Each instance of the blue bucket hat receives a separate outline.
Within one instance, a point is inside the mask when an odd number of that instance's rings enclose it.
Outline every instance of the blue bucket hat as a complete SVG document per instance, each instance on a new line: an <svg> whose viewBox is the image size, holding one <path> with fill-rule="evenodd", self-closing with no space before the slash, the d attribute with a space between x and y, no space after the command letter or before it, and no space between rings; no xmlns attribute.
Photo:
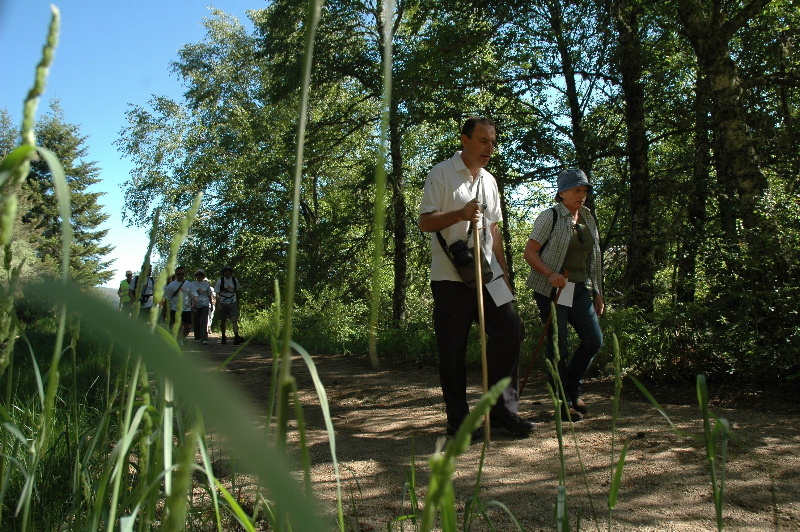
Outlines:
<svg viewBox="0 0 800 532"><path fill-rule="evenodd" d="M592 189L592 185L590 184L586 175L581 169L567 169L560 172L557 177L557 193L560 193L569 189L580 186L585 186L589 187L589 193Z"/></svg>

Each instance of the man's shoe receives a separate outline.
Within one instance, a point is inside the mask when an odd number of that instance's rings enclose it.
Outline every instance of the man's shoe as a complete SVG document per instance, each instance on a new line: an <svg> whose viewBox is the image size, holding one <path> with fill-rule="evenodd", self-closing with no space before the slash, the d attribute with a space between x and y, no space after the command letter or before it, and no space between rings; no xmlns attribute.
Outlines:
<svg viewBox="0 0 800 532"><path fill-rule="evenodd" d="M480 441L485 438L485 430L483 426L479 426L476 430L472 432L471 439L471 443L475 443ZM455 436L456 433L459 427L454 427L448 423L446 432L448 436Z"/></svg>
<svg viewBox="0 0 800 532"><path fill-rule="evenodd" d="M227 339L225 335L224 334L221 338L221 344L225 344L227 343Z"/></svg>
<svg viewBox="0 0 800 532"><path fill-rule="evenodd" d="M204 345L208 345L208 341L206 340L202 340L202 344Z"/></svg>
<svg viewBox="0 0 800 532"><path fill-rule="evenodd" d="M535 424L532 422L524 420L517 414L508 412L510 413L499 415L490 415L490 421L491 427L501 429L517 435L527 435L535 428Z"/></svg>
<svg viewBox="0 0 800 532"><path fill-rule="evenodd" d="M584 401L582 399L578 398L577 399L573 399L572 403L572 407L577 411L582 414L587 414L588 412L588 408Z"/></svg>
<svg viewBox="0 0 800 532"><path fill-rule="evenodd" d="M236 335L234 339L234 345L238 345L244 342L244 338L240 336Z"/></svg>
<svg viewBox="0 0 800 532"><path fill-rule="evenodd" d="M579 412L573 408L569 407L562 407L561 414L561 418L562 422L568 422L570 421L575 422L583 420L583 415Z"/></svg>

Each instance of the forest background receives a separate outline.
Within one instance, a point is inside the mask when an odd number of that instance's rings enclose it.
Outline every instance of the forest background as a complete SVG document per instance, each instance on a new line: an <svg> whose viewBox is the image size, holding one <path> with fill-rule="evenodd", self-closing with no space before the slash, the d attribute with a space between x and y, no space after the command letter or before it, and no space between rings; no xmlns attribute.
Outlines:
<svg viewBox="0 0 800 532"><path fill-rule="evenodd" d="M594 186L593 206L600 224L608 311L601 325L619 336L623 366L653 377L684 379L703 371L711 378L732 378L758 386L795 385L800 375L799 328L800 210L797 189L800 180L798 10L793 0L697 1L471 2L401 0L389 17L393 33L392 92L388 137L381 138L383 6L380 2L330 1L324 5L314 51L298 241L296 340L310 350L367 353L375 181L380 149L387 148L386 255L381 272L378 356L419 362L435 360L428 281L429 237L416 228L417 208L427 169L457 151L460 125L469 114L487 115L496 121L499 146L489 165L502 193L504 247L530 344L538 323L521 254L534 217L552 202L554 176L564 167L584 168ZM146 230L160 210L155 252L167 257L170 240L197 193L204 192L202 207L177 260L183 264L233 264L243 286L247 317L255 323L268 319L274 280L283 281L291 229L292 182L300 91L304 5L276 0L250 13L253 31L219 10L206 22L206 39L181 48L173 67L187 88L181 100L159 97L133 105L117 146L136 166L124 188L128 219ZM106 280L97 198L84 188L100 175L92 163L82 159L80 130L64 121L56 103L37 127L37 141L62 159L73 193L73 276L89 287ZM26 275L36 277L58 269L52 259L60 232L47 166L35 164L25 188L29 207L17 226L16 253L30 255ZM0 153L15 145L16 130L4 112ZM602 372L611 355L605 349L595 367Z"/></svg>

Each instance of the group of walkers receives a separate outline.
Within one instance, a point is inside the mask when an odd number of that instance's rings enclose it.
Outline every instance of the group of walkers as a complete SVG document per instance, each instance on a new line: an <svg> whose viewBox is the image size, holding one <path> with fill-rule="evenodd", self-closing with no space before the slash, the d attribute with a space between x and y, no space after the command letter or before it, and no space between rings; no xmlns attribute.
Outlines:
<svg viewBox="0 0 800 532"><path fill-rule="evenodd" d="M515 296L510 280L498 224L502 221L501 202L496 179L484 169L496 147L495 125L489 118L472 116L463 125L460 137L462 149L449 159L434 166L427 175L417 221L421 231L431 234L431 287L434 301L433 322L438 354L440 383L447 417L447 434L455 434L468 413L466 355L469 332L482 313L486 336L487 381L490 386L508 376L512 380L490 412L491 426L518 435L528 435L535 425L519 415L519 357L525 330L513 304ZM560 387L553 376L548 377L555 390L563 390L565 400L559 413L564 420L579 421L589 410L581 394L582 379L604 341L597 317L604 311L599 231L593 214L585 204L593 188L583 170L575 168L559 172L554 205L536 216L523 256L532 269L527 279L547 333L546 354L555 365ZM215 305L219 314L223 345L226 341L226 321L230 320L236 345L242 342L238 328L238 296L240 288L229 265L224 267L220 278L212 287L201 268L195 272L195 282L187 281L184 268L176 268L176 278L167 286L162 304L169 307L169 324L181 320L181 341L186 339L193 326L195 340L207 344L209 315ZM152 306L153 280L149 275L140 295L142 310ZM130 295L129 307L135 296L137 280L129 271L120 288L121 298L126 288ZM553 328L548 326L555 302L559 360L552 345ZM567 326L571 324L580 341L578 347L570 353ZM483 267L476 266L474 242L478 241ZM482 437L482 427L473 433L473 441Z"/></svg>
<svg viewBox="0 0 800 532"><path fill-rule="evenodd" d="M455 434L469 411L467 396L466 350L470 330L482 311L487 340L486 353L489 387L507 376L512 380L490 412L490 426L521 436L530 434L535 424L519 416L519 354L525 329L513 305L514 290L510 282L498 223L502 221L499 191L494 177L484 169L496 147L496 133L493 121L484 117L472 116L463 124L460 138L462 147L453 157L434 166L427 175L420 205L418 223L421 230L431 234L430 242L432 259L430 277L434 303L433 321L438 353L440 383L444 400L448 434ZM599 234L594 216L585 204L592 187L581 169L565 169L557 175L556 205L543 211L536 218L523 256L531 268L526 285L532 289L543 323L549 323L551 304L555 301L559 360L556 367L566 398L560 413L564 421L579 421L589 410L581 395L582 379L603 342L598 319L604 308ZM572 325L579 338L579 347L570 353L568 346L568 324ZM551 326L547 333L547 355L555 363ZM479 270L475 264L474 240L478 240L483 266ZM477 271L482 271L481 298L477 297ZM472 433L473 441L483 438L483 427Z"/></svg>
<svg viewBox="0 0 800 532"><path fill-rule="evenodd" d="M220 325L222 345L227 343L227 325L229 321L233 335L233 344L238 345L245 340L239 333L239 303L240 283L233 275L233 269L226 264L221 271L221 275L212 286L203 269L199 269L194 272L194 281L188 280L185 267L177 266L173 277L167 285L160 305L165 323L170 330L179 322L179 343L183 346L192 332L195 342L207 345L212 321L215 314ZM154 288L155 284L150 267L146 276L141 275L134 277L132 271L127 271L125 280L121 282L118 292L120 299L120 310L129 314L136 299L137 285L142 278L142 286L139 294L140 310L139 315L148 320L154 303Z"/></svg>

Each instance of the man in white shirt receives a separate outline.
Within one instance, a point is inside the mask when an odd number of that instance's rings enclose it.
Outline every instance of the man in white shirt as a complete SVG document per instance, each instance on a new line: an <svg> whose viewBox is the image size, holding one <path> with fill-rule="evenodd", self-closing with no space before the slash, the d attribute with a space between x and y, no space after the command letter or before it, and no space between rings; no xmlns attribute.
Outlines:
<svg viewBox="0 0 800 532"><path fill-rule="evenodd" d="M194 312L194 333L195 341L198 341L205 345L208 345L208 320L213 293L211 286L207 280L204 270L198 269L195 273L195 280L192 287L194 298L192 303Z"/></svg>
<svg viewBox="0 0 800 532"><path fill-rule="evenodd" d="M178 318L180 303L180 320L181 324L179 344L184 345L186 339L192 328L192 307L194 295L193 290L193 283L186 280L185 270L181 265L175 269L175 275L176 279L167 285L165 289L165 299L170 308L168 324L170 331Z"/></svg>
<svg viewBox="0 0 800 532"><path fill-rule="evenodd" d="M496 137L494 124L489 118L471 117L463 125L461 137L462 151L433 167L427 176L419 212L419 228L431 234L431 285L434 301L434 326L438 351L440 382L446 409L448 434L454 434L468 413L466 357L467 342L471 325L478 320L477 290L466 285L443 246L450 247L460 239L470 249L472 245L472 231L479 231L482 255L490 260L493 282L501 286L499 291L509 295L496 303L485 284L483 289L484 319L488 341L487 348L489 386L510 375L512 381L491 411L491 425L517 435L529 435L535 424L518 417L518 379L520 346L523 334L522 324L511 301L511 290L498 224L502 219L498 189L494 178L484 167L495 149ZM473 441L481 436L479 430L473 433ZM441 234L446 244L440 243L437 233Z"/></svg>

